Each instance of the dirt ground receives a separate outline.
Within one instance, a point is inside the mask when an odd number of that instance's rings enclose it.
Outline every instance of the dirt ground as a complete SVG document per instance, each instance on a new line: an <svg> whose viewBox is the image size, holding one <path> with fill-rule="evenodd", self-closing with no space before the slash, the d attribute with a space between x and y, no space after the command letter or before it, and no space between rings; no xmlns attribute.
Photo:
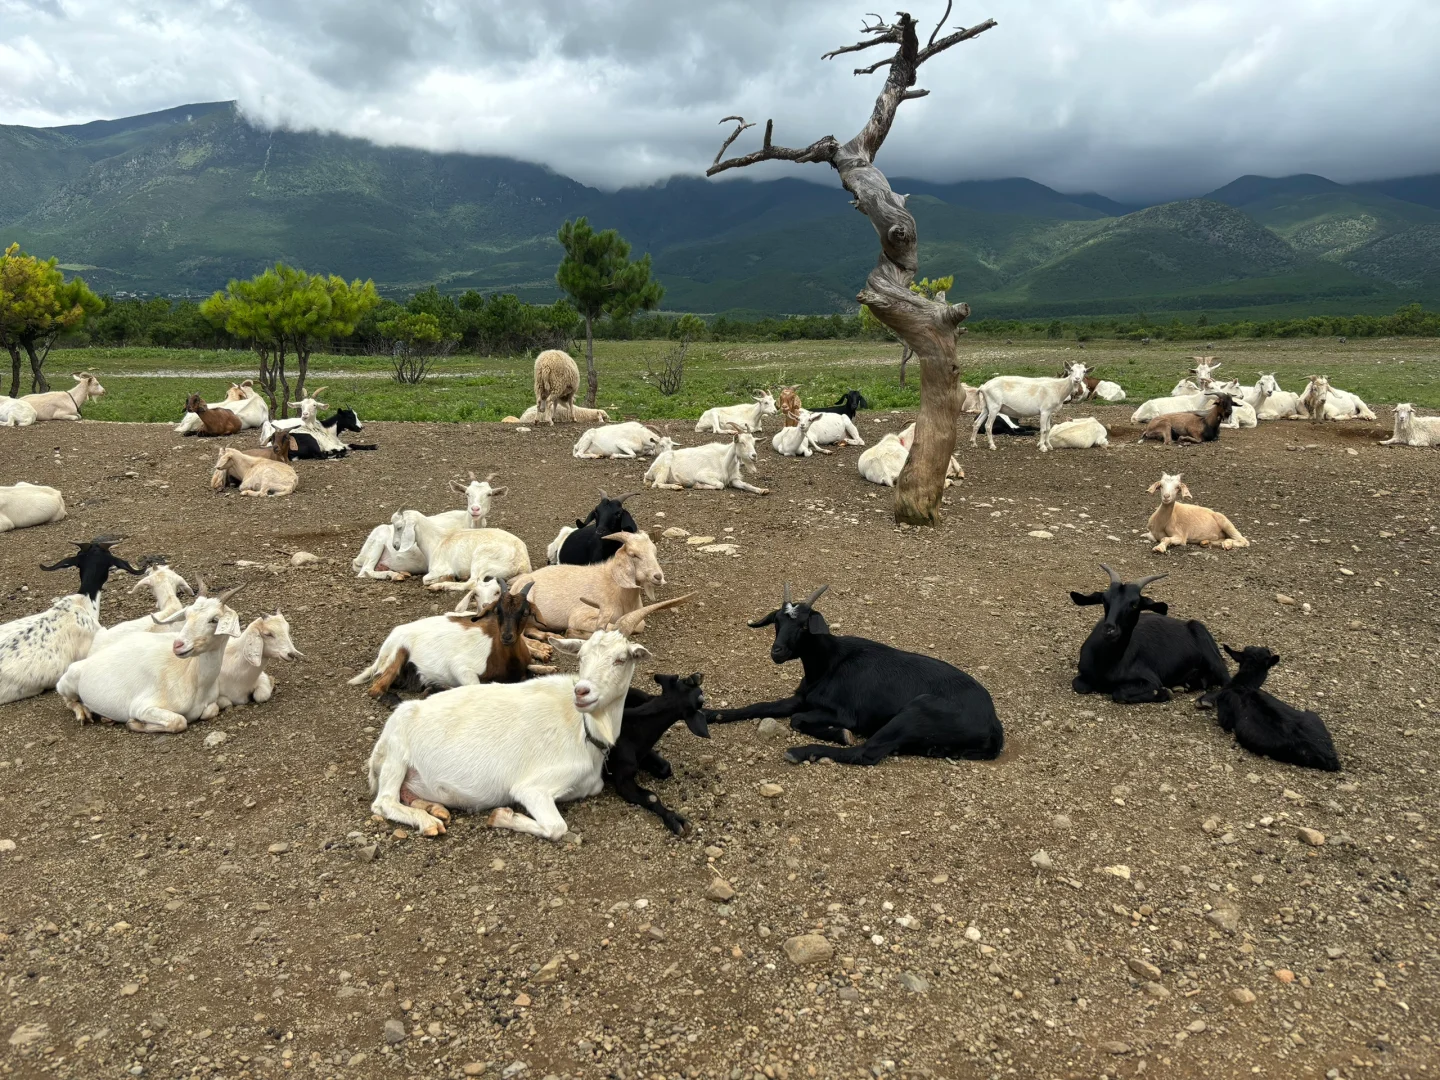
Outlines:
<svg viewBox="0 0 1440 1080"><path fill-rule="evenodd" d="M524 538L537 565L557 528L593 506L597 490L637 490L647 463L573 461L574 428L523 433L501 425L369 424L379 451L332 463L304 462L295 496L266 501L211 494L206 483L218 447L150 425L52 424L0 432L0 479L62 486L69 520L0 537L4 620L40 609L76 580L36 569L95 533L124 532L128 557L162 552L187 578L248 585L242 616L281 605L308 660L278 667L275 699L165 737L77 724L53 694L0 708L0 863L3 1074L78 1077L732 1077L1427 1077L1440 1071L1440 956L1435 832L1440 742L1435 496L1440 454L1374 445L1390 425L1273 423L1180 451L1135 446L1126 408L1079 409L1116 424L1112 449L1039 455L1030 439L958 454L967 471L939 531L896 528L885 492L859 479L853 447L827 459L781 460L764 444L758 474L773 494L653 492L632 502L642 527L677 527L738 545L733 557L662 540L667 596L697 589L700 601L654 618L643 640L656 656L638 675L701 670L713 704L783 697L800 676L769 661L770 633L744 624L776 605L785 579L804 592L830 582L821 606L834 628L947 658L989 686L1007 731L1007 750L997 763L894 759L875 769L786 765L791 736L736 723L700 742L679 726L661 744L676 777L652 786L695 825L685 840L611 794L563 807L573 835L554 845L460 818L442 839L400 838L370 815L364 766L384 712L347 684L393 625L443 609L419 584L356 581L349 564L367 530L402 505L432 512L460 505L445 483L465 470L498 470L510 489L490 521ZM1099 609L1073 607L1067 592L1103 586L1102 559L1128 577L1169 571L1150 591L1233 646L1263 642L1283 655L1268 688L1326 717L1345 766L1341 774L1311 773L1247 755L1188 699L1128 708L1071 693L1075 656ZM1166 468L1183 471L1198 503L1226 512L1255 545L1247 551L1152 553L1140 537L1155 501L1144 490ZM140 616L149 606L120 575L104 594L104 621ZM831 939L832 958L797 967L781 943L804 932ZM867 439L909 420L889 413L861 417ZM736 890L728 904L704 896L716 874ZM285 555L302 548L322 562L292 569ZM679 421L661 425L691 445L700 438ZM1323 832L1323 846L1301 842L1299 826Z"/></svg>

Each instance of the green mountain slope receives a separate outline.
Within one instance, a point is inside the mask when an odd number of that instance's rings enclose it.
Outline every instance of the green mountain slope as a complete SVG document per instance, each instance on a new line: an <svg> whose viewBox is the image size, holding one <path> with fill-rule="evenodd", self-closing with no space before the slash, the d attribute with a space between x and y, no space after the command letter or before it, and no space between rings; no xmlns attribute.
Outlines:
<svg viewBox="0 0 1440 1080"><path fill-rule="evenodd" d="M384 147L335 135L255 129L228 102L191 105L143 116L51 129L0 127L0 244L18 239L29 250L58 257L102 290L203 294L278 259L351 277L372 277L383 290L401 294L433 282L452 290L513 291L530 300L554 297L555 231L564 220L584 213L653 255L669 308L700 311L823 312L849 309L875 258L876 236L827 169L767 182L676 177L655 186L601 193L537 165L507 159ZM896 177L895 190L908 193L920 229L922 274L955 274L955 293L986 314L1047 314L1328 303L1368 310L1434 297L1437 208L1424 202L1440 185L1433 177L1342 187L1320 176L1243 177L1209 197L1135 210L1096 194L1067 195L1023 178L943 184Z"/></svg>

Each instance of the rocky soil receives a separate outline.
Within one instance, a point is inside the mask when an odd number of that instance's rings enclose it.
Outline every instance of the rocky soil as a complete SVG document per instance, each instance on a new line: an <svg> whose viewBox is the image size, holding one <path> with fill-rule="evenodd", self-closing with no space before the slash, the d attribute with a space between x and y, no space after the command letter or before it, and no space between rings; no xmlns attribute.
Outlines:
<svg viewBox="0 0 1440 1080"><path fill-rule="evenodd" d="M697 589L698 601L654 618L645 638L659 672L703 671L712 702L737 704L787 694L800 674L770 664L768 633L744 625L777 603L782 585L832 585L821 606L836 629L939 655L976 675L994 693L1009 743L996 763L894 760L871 770L785 764L789 729L772 723L716 727L707 743L678 727L661 743L676 776L653 787L695 826L684 840L610 794L563 808L573 833L553 846L460 817L440 840L406 837L370 815L363 767L384 713L346 683L394 624L442 609L418 583L357 582L348 565L368 529L400 506L446 509L449 477L497 469L510 487L491 522L522 536L538 563L551 536L607 491L639 489L646 463L573 461L574 430L521 432L497 425L368 425L381 450L336 463L301 463L301 490L278 501L211 495L206 482L217 447L152 426L81 423L0 432L0 477L61 485L71 508L67 522L0 536L0 619L35 611L75 582L37 569L93 533L122 532L131 558L154 552L216 586L247 582L242 615L281 606L307 661L279 667L276 698L164 738L77 724L53 694L0 708L0 1038L0 1072L25 1077L807 1077L1426 1077L1440 1072L1440 956L1435 828L1440 825L1436 453L1375 446L1383 427L1276 423L1181 451L1135 446L1124 408L1092 410L1116 426L1112 450L1036 454L1032 440L1005 439L995 454L961 445L966 470L939 531L896 528L883 491L858 479L854 449L799 462L763 451L758 474L773 494L654 492L633 501L641 525L711 537L734 553L662 539L668 595ZM1327 718L1346 769L1312 774L1246 754L1188 699L1126 708L1070 692L1075 655L1098 610L1073 607L1067 590L1100 588L1102 559L1128 577L1169 570L1151 592L1231 645L1265 643L1283 656L1269 688ZM1141 539L1161 469L1183 470L1198 502L1226 512L1255 545L1247 551L1153 554ZM106 591L106 622L147 610L122 576ZM867 439L909 418L864 414Z"/></svg>

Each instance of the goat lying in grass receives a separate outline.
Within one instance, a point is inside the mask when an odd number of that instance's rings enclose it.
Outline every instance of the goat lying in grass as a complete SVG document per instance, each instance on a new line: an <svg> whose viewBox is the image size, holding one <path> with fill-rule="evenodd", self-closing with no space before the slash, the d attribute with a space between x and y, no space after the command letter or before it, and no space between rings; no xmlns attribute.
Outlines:
<svg viewBox="0 0 1440 1080"><path fill-rule="evenodd" d="M1305 768L1338 771L1341 766L1328 729L1316 713L1294 708L1260 689L1270 669L1280 662L1280 657L1264 647L1250 646L1239 652L1225 645L1225 650L1239 665L1239 669L1215 698L1218 721L1223 729L1234 734L1238 743L1252 753Z"/></svg>
<svg viewBox="0 0 1440 1080"><path fill-rule="evenodd" d="M1146 490L1152 494L1161 492L1161 504L1152 514L1148 523L1147 538L1158 542L1152 550L1162 554L1171 546L1195 543L1208 546L1214 544L1226 550L1248 547L1249 542L1226 516L1207 508L1181 503L1180 498L1191 499L1191 493L1181 474L1164 474Z"/></svg>
<svg viewBox="0 0 1440 1080"><path fill-rule="evenodd" d="M1192 442L1196 443L1214 441L1222 424L1231 417L1233 402L1229 395L1221 393L1203 415L1190 412L1178 412L1162 414L1149 422L1137 442L1142 443L1147 440L1162 441L1167 447L1177 442Z"/></svg>
<svg viewBox="0 0 1440 1080"><path fill-rule="evenodd" d="M659 780L669 779L673 772L670 764L654 750L655 745L670 727L682 719L694 736L710 738L704 712L705 696L701 686L703 675L697 672L689 676L654 674L653 679L661 688L661 693L654 696L632 687L626 695L621 732L604 765L603 774L625 801L655 813L672 833L684 836L690 831L686 819L664 805L656 794L638 785L636 778L641 769Z"/></svg>

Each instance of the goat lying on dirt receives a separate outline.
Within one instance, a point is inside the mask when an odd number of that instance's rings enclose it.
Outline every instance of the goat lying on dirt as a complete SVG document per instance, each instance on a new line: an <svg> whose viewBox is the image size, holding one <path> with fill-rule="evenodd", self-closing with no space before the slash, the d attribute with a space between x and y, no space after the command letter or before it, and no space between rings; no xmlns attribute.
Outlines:
<svg viewBox="0 0 1440 1080"><path fill-rule="evenodd" d="M1161 504L1149 518L1147 537L1158 542L1152 550L1163 554L1170 546L1194 543L1205 545L1215 544L1226 550L1248 547L1249 542L1225 515L1203 507L1182 504L1178 499L1191 497L1191 492L1183 481L1183 474L1164 474L1146 490L1152 494L1161 492Z"/></svg>
<svg viewBox="0 0 1440 1080"><path fill-rule="evenodd" d="M1225 650L1239 665L1239 670L1215 697L1218 721L1224 730L1233 732L1238 743L1250 752L1301 767L1337 772L1341 766L1328 729L1316 713L1294 708L1260 689L1270 669L1280 662L1280 657L1264 647L1250 646L1239 652L1225 645Z"/></svg>
<svg viewBox="0 0 1440 1080"><path fill-rule="evenodd" d="M1203 415L1191 412L1178 412L1162 414L1149 422L1137 442L1142 443L1147 440L1162 441L1167 447L1177 442L1191 442L1196 443L1214 441L1222 424L1231 417L1233 402L1229 395L1220 394Z"/></svg>

